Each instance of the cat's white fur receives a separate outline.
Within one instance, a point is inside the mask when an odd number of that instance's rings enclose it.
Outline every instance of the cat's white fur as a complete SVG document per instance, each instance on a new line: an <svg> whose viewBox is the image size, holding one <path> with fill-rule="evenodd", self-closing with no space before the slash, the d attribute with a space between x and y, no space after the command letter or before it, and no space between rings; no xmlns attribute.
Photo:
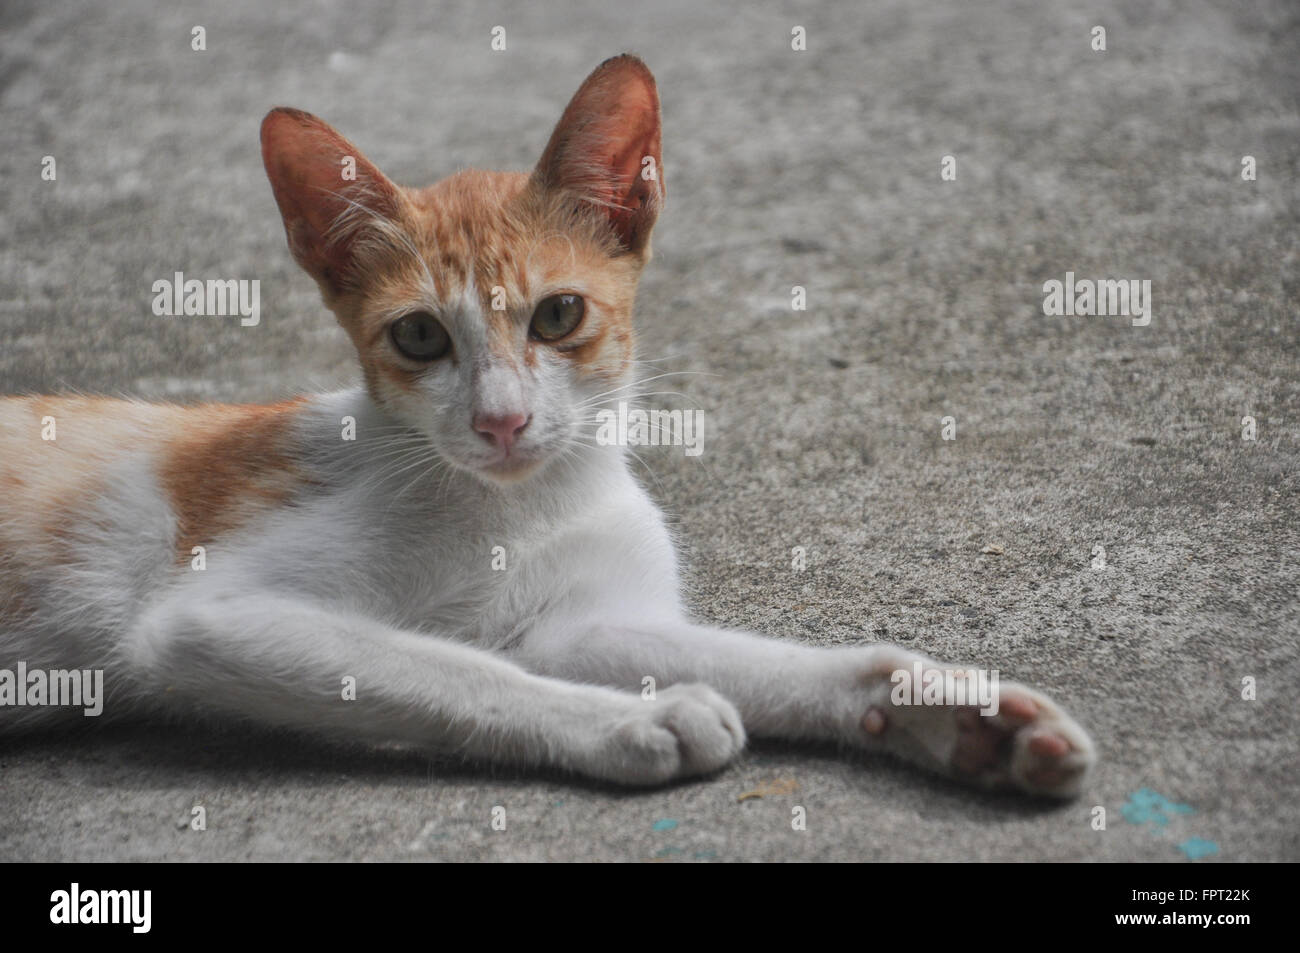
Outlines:
<svg viewBox="0 0 1300 953"><path fill-rule="evenodd" d="M952 709L891 707L889 672L911 664L911 655L889 646L821 649L719 629L690 621L682 606L673 545L660 513L631 474L621 447L591 447L556 461L529 480L499 486L447 466L403 468L420 454L402 442L403 428L359 389L314 398L298 418L294 438L326 492L285 508L207 552L204 571L174 572L172 519L148 458L124 454L113 464L79 542L81 558L47 580L60 610L0 634L4 659L25 659L30 667L104 667L108 674L108 715L194 707L346 739L399 742L518 765L550 765L617 782L650 783L720 768L737 755L750 735L840 742L856 748L890 750L936 769L948 771L963 733ZM1064 795L1077 789L1034 784L1026 729L1009 760L977 779ZM1068 736L1079 768L1093 757L1088 737L1050 702L1034 694L1044 711L1036 729ZM68 713L58 708L5 710L5 728ZM892 724L878 737L863 730L862 719L873 706L887 711ZM355 418L357 441L341 441L341 420ZM356 701L343 701L344 678L356 679ZM647 677L655 680L653 700L643 690ZM491 568L502 551L506 568Z"/></svg>
<svg viewBox="0 0 1300 953"><path fill-rule="evenodd" d="M918 657L892 646L818 648L700 624L683 607L674 546L659 510L633 476L623 448L597 445L581 429L609 388L581 381L561 362L528 373L496 359L482 335L477 295L466 292L459 310L436 302L452 326L460 362L426 375L417 392L395 392L383 408L362 388L310 398L295 414L286 444L314 489L211 544L202 571L175 567L176 518L148 450L110 453L73 538L75 553L42 576L33 612L0 631L0 659L39 668L105 668L108 715L197 709L342 739L402 743L498 763L555 767L618 783L656 783L722 768L743 750L747 735L834 742L851 749L886 751L973 783L1073 796L1095 755L1087 734L1049 699L1018 685L1002 683L1003 714L984 718L965 708L891 705L891 673ZM492 454L466 422L472 413L517 409L535 415L522 449L544 461L528 479L498 482L475 472ZM0 729L20 728L67 713L57 708L0 708ZM0 415L0 436L17 441L30 416ZM348 417L355 421L355 441L341 439ZM355 679L355 700L344 699L348 679ZM146 431L151 410L136 408Z"/></svg>

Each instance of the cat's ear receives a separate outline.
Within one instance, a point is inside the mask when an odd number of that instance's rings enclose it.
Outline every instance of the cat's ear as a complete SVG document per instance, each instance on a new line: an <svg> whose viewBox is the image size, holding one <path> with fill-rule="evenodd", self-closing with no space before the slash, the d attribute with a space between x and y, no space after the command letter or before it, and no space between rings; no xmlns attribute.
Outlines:
<svg viewBox="0 0 1300 953"><path fill-rule="evenodd" d="M285 225L289 246L297 262L334 295L348 289L358 276L357 245L369 235L389 231L400 215L404 201L401 191L348 141L321 119L300 110L281 107L272 110L261 123L261 141L264 164Z"/></svg>
<svg viewBox="0 0 1300 953"><path fill-rule="evenodd" d="M603 62L585 81L570 102L551 137L533 176L544 188L566 190L580 202L599 209L607 217L623 250L640 253L645 247L665 193L662 167L660 106L655 80L643 61L631 55L622 55Z"/></svg>

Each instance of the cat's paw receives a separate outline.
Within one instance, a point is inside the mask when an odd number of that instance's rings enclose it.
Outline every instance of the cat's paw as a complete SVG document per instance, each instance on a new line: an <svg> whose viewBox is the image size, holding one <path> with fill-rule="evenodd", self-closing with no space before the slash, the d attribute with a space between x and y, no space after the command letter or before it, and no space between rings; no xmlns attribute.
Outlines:
<svg viewBox="0 0 1300 953"><path fill-rule="evenodd" d="M682 684L659 690L654 700L637 700L629 711L611 725L588 769L589 773L606 780L628 785L650 785L718 770L733 760L745 746L745 733L739 713L732 704L712 689L702 684Z"/></svg>
<svg viewBox="0 0 1300 953"><path fill-rule="evenodd" d="M856 725L861 740L869 747L882 747L913 761L928 765L956 779L989 789L1016 789L1037 795L1067 798L1078 796L1084 779L1096 759L1094 744L1084 730L1048 697L1015 682L996 683L996 713L982 714L982 703L967 695L963 703L926 704L919 696L920 687L906 704L895 704L903 693L895 691L901 682L894 673L904 671L913 682L918 661L921 673L947 672L959 677L972 670L940 663L893 647L876 651L863 679L871 700Z"/></svg>

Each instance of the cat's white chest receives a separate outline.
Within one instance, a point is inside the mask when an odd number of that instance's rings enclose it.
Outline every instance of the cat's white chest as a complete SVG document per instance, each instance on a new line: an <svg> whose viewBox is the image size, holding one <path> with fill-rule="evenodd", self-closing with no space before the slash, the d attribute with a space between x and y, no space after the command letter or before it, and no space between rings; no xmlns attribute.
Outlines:
<svg viewBox="0 0 1300 953"><path fill-rule="evenodd" d="M660 513L618 458L611 456L607 463L578 473L563 470L516 493L487 492L472 483L432 480L397 501L370 488L358 493L344 487L294 511L265 542L248 553L246 570L257 575L280 575L291 587L309 590L345 611L378 617L407 629L440 633L487 648L503 648L531 626L560 624L590 612L616 609L643 617L679 611L675 555Z"/></svg>

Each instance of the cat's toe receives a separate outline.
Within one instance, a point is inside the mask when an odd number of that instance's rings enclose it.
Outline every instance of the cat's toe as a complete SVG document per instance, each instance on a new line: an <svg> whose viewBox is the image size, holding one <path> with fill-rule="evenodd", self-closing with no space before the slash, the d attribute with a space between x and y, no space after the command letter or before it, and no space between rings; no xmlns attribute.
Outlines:
<svg viewBox="0 0 1300 953"><path fill-rule="evenodd" d="M1087 733L1067 715L1045 699L1036 700L1039 711L1033 719L1023 723L1009 725L1013 738L1008 774L1010 783L1017 788L1034 794L1066 798L1078 796L1084 779L1096 760L1095 748ZM1005 698L1022 697L1017 694L1008 694ZM1013 689L1015 693L1025 690Z"/></svg>
<svg viewBox="0 0 1300 953"><path fill-rule="evenodd" d="M955 714L957 733L949 765L956 776L990 788L1013 788L1037 795L1065 798L1078 796L1085 776L1095 760L1095 751L1090 738L1078 725L1048 699L1019 685L1003 686L997 715L983 715L975 708L958 709Z"/></svg>
<svg viewBox="0 0 1300 953"><path fill-rule="evenodd" d="M660 720L676 737L684 774L693 774L714 771L733 760L744 747L746 737L741 718L735 706L706 685L690 684L670 688L661 693L661 701L666 702ZM676 696L664 699L665 694Z"/></svg>
<svg viewBox="0 0 1300 953"><path fill-rule="evenodd" d="M734 759L744 747L746 737L739 713L732 704L716 692L704 685L686 684L660 690L653 700L637 702L631 714L618 725L595 773L604 778L624 784L645 785L662 783L681 777L699 775L718 770Z"/></svg>

